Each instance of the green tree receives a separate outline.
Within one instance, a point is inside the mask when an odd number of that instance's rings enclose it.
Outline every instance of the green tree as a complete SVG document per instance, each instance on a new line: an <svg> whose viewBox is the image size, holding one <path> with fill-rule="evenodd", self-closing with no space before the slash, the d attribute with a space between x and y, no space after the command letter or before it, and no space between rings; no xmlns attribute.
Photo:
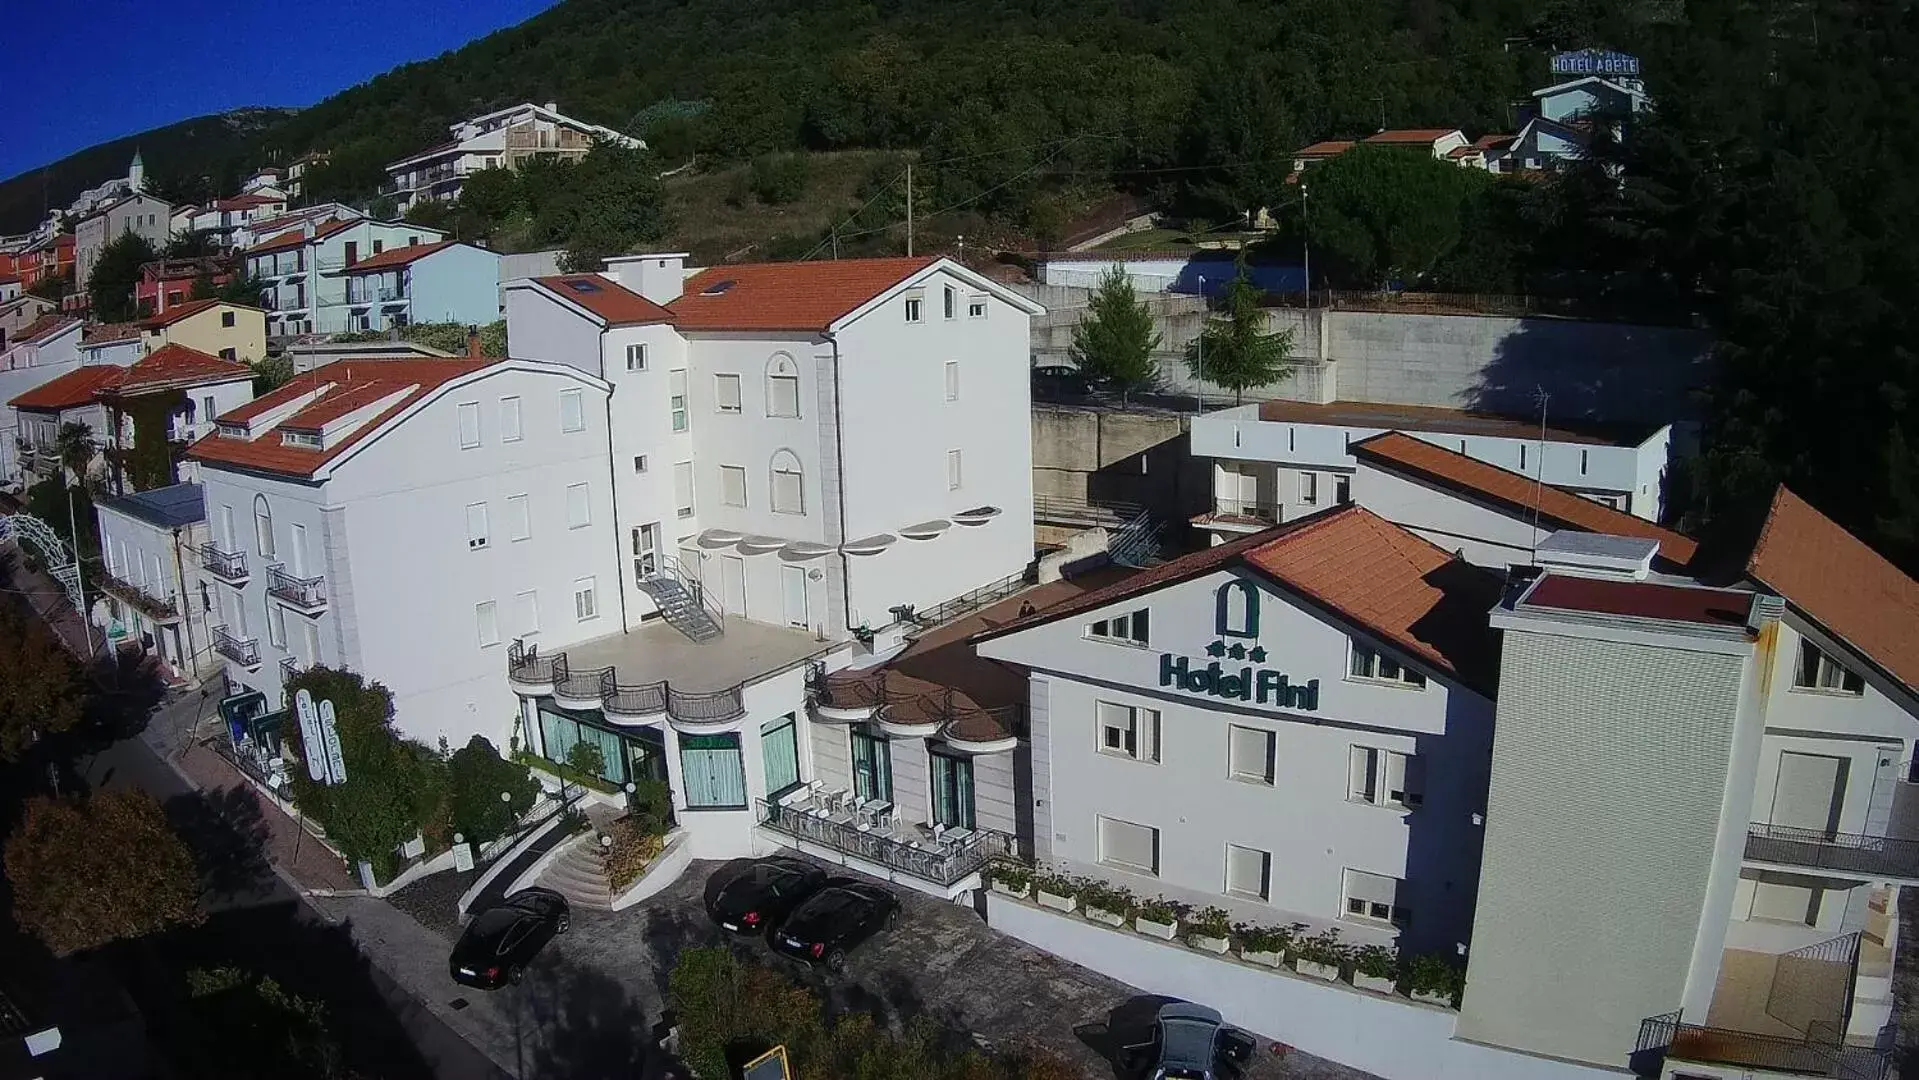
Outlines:
<svg viewBox="0 0 1919 1080"><path fill-rule="evenodd" d="M1463 211L1474 188L1489 182L1486 173L1435 160L1422 150L1363 144L1308 170L1301 179L1306 193L1307 236L1329 279L1368 288L1397 283L1413 286L1421 282L1461 240Z"/></svg>
<svg viewBox="0 0 1919 1080"><path fill-rule="evenodd" d="M25 289L26 293L46 299L58 301L73 289L73 281L71 273L43 276Z"/></svg>
<svg viewBox="0 0 1919 1080"><path fill-rule="evenodd" d="M90 425L76 421L69 421L60 425L56 437L56 446L59 458L64 468L81 484L87 480L89 467L100 449Z"/></svg>
<svg viewBox="0 0 1919 1080"><path fill-rule="evenodd" d="M27 802L23 817L5 843L4 864L12 887L15 920L61 956L199 921L200 884L191 851L171 829L159 804L151 796L131 790L99 793L84 799L33 798Z"/></svg>
<svg viewBox="0 0 1919 1080"><path fill-rule="evenodd" d="M581 741L569 748L566 757L566 765L580 776L597 779L601 778L605 768L605 761L603 753L597 743Z"/></svg>
<svg viewBox="0 0 1919 1080"><path fill-rule="evenodd" d="M17 762L39 738L73 729L81 721L86 691L77 662L42 621L26 614L11 602L0 605L0 762Z"/></svg>
<svg viewBox="0 0 1919 1080"><path fill-rule="evenodd" d="M532 807L539 793L539 785L525 765L502 758L492 743L481 735L474 735L468 744L453 753L448 762L448 780L450 825L470 841L484 842L505 834L517 819Z"/></svg>
<svg viewBox="0 0 1919 1080"><path fill-rule="evenodd" d="M247 363L253 372L252 389L255 397L259 397L291 381L294 375L291 356L283 352L266 356Z"/></svg>
<svg viewBox="0 0 1919 1080"><path fill-rule="evenodd" d="M1234 391L1236 404L1243 400L1244 390L1274 385L1292 375L1290 360L1293 343L1293 331L1268 331L1266 313L1258 304L1259 290L1250 282L1243 250L1236 264L1237 271L1224 296L1219 317L1209 317L1200 334L1185 349L1186 364L1196 381Z"/></svg>
<svg viewBox="0 0 1919 1080"><path fill-rule="evenodd" d="M204 271L196 276L192 285L189 300L200 300L217 299L219 295L219 289L211 272Z"/></svg>
<svg viewBox="0 0 1919 1080"><path fill-rule="evenodd" d="M1075 327L1068 357L1087 379L1120 391L1123 400L1129 400L1132 393L1151 389L1158 381L1158 365L1154 354L1163 340L1148 309L1138 299L1130 278L1121 266L1115 265L1102 275L1088 302L1087 312Z"/></svg>
<svg viewBox="0 0 1919 1080"><path fill-rule="evenodd" d="M665 235L667 227L663 188L658 178L656 162L650 154L604 142L595 145L573 170L573 208L562 261L569 273L598 270L605 258L630 252L637 245L656 241Z"/></svg>
<svg viewBox="0 0 1919 1080"><path fill-rule="evenodd" d="M216 288L213 298L233 303L259 307L264 286L258 279L249 277L239 271L229 282Z"/></svg>
<svg viewBox="0 0 1919 1080"><path fill-rule="evenodd" d="M106 244L93 268L86 286L93 318L109 322L132 320L137 314L133 292L143 265L157 258L158 254L146 238L128 231Z"/></svg>
<svg viewBox="0 0 1919 1080"><path fill-rule="evenodd" d="M206 1077L270 1076L290 1080L343 1080L351 1075L340 1042L331 1029L325 1004L290 993L273 979L230 967L190 969L186 974L186 1016L193 1032L218 1034L214 1037L190 1037L176 1040L176 1052L184 1056L175 1063L187 1075Z"/></svg>

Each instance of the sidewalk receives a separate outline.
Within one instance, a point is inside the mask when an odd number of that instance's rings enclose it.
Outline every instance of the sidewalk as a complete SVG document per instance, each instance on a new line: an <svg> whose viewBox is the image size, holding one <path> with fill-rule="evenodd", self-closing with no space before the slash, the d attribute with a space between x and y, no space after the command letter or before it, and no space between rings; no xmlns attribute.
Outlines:
<svg viewBox="0 0 1919 1080"><path fill-rule="evenodd" d="M169 763L196 788L215 796L224 795L231 789L241 789L257 803L266 833L264 853L271 864L295 882L302 892L358 892L364 888L337 855L305 831L301 825L259 792L235 767L206 745L191 745L179 757L167 756Z"/></svg>

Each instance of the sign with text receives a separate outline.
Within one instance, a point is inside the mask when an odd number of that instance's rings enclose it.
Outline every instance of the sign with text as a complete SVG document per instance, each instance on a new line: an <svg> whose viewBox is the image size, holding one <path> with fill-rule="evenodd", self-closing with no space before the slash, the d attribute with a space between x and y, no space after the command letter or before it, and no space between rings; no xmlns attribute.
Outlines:
<svg viewBox="0 0 1919 1080"><path fill-rule="evenodd" d="M1609 50L1587 49L1556 54L1551 59L1551 70L1554 75L1566 75L1639 76L1641 72L1639 57Z"/></svg>
<svg viewBox="0 0 1919 1080"><path fill-rule="evenodd" d="M1160 686L1226 699L1311 711L1317 711L1319 692L1319 679L1313 679L1303 684L1292 683L1287 675L1271 668L1247 666L1228 669L1217 660L1203 663L1190 658L1167 653L1160 656ZM1258 659L1264 660L1264 650L1259 650Z"/></svg>
<svg viewBox="0 0 1919 1080"><path fill-rule="evenodd" d="M295 706L301 737L301 743L310 779L319 783L327 782L327 768L324 747L315 704L309 691L301 688L295 694Z"/></svg>
<svg viewBox="0 0 1919 1080"><path fill-rule="evenodd" d="M334 705L329 699L319 702L319 715L322 740L331 784L341 784L347 781L347 772L342 749L337 729Z"/></svg>
<svg viewBox="0 0 1919 1080"><path fill-rule="evenodd" d="M454 863L456 871L463 872L472 870L476 864L471 843L462 842L453 846Z"/></svg>

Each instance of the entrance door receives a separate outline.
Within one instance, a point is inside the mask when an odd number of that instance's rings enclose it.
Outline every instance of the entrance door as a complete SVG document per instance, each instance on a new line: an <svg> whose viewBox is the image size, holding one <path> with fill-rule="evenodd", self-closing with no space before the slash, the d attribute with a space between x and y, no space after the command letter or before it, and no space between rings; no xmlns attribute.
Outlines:
<svg viewBox="0 0 1919 1080"><path fill-rule="evenodd" d="M647 523L636 527L632 532L632 542L635 580L644 580L658 574L661 537L659 523Z"/></svg>
<svg viewBox="0 0 1919 1080"><path fill-rule="evenodd" d="M1782 751L1780 758L1769 823L1776 827L1805 830L1831 836L1837 829L1845 784L1847 759L1836 757Z"/></svg>
<svg viewBox="0 0 1919 1080"><path fill-rule="evenodd" d="M766 794L769 799L776 798L800 784L796 718L792 713L761 725L761 748Z"/></svg>
<svg viewBox="0 0 1919 1080"><path fill-rule="evenodd" d="M807 573L803 566L782 564L780 568L784 610L786 622L790 626L804 629L810 625L807 599Z"/></svg>
<svg viewBox="0 0 1919 1080"><path fill-rule="evenodd" d="M869 725L858 725L851 730L851 754L854 779L854 794L861 800L878 799L892 802L892 781L890 763L890 748L886 738Z"/></svg>
<svg viewBox="0 0 1919 1080"><path fill-rule="evenodd" d="M652 729L640 728L623 732L622 737L627 753L629 764L629 778L635 782L646 781L669 782L668 765L665 754L663 734Z"/></svg>
<svg viewBox="0 0 1919 1080"><path fill-rule="evenodd" d="M224 505L220 507L219 519L219 534L218 539L221 551L232 552L239 550L235 544L233 511L231 506Z"/></svg>
<svg viewBox="0 0 1919 1080"><path fill-rule="evenodd" d="M303 578L307 576L306 528L303 524L295 523L291 525L292 548L290 561L292 576Z"/></svg>
<svg viewBox="0 0 1919 1080"><path fill-rule="evenodd" d="M970 829L975 828L973 777L973 764L972 759L935 746L930 753L933 789L933 820L935 824Z"/></svg>
<svg viewBox="0 0 1919 1080"><path fill-rule="evenodd" d="M744 571L744 558L737 556L722 556L720 560L721 572L722 608L725 613L743 615L746 610L746 585Z"/></svg>

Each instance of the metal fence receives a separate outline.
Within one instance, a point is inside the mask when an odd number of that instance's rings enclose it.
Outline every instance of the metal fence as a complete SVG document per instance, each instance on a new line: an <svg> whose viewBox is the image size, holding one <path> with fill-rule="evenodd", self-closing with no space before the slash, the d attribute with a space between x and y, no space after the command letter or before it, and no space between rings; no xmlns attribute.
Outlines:
<svg viewBox="0 0 1919 1080"><path fill-rule="evenodd" d="M928 841L918 846L876 829L861 830L851 823L832 820L762 799L754 800L759 822L773 831L945 887L953 886L995 858L1017 854L1014 837L990 830L976 831L959 845L944 846Z"/></svg>
<svg viewBox="0 0 1919 1080"><path fill-rule="evenodd" d="M1820 1032L1844 1032L1848 1025L1852 1006L1860 935L1856 931L1780 955L1775 963L1765 1011L1775 1019L1813 1038Z"/></svg>
<svg viewBox="0 0 1919 1080"><path fill-rule="evenodd" d="M595 700L604 711L630 716L665 714L677 720L693 723L718 723L744 716L743 685L702 692L681 691L665 680L642 684L620 684L613 666L573 670L564 652L543 655L515 640L509 647L507 657L510 680L525 685L552 685L554 696L576 701Z"/></svg>
<svg viewBox="0 0 1919 1080"><path fill-rule="evenodd" d="M1749 829L1744 856L1750 860L1865 875L1869 877L1919 879L1919 841L1861 834L1836 833L1765 824L1752 824Z"/></svg>
<svg viewBox="0 0 1919 1080"><path fill-rule="evenodd" d="M1893 1074L1890 1052L1871 1047L1847 1045L1837 1041L1801 1040L1684 1023L1680 1012L1643 1019L1636 1048L1637 1067L1651 1057L1727 1065L1842 1080L1887 1080Z"/></svg>

